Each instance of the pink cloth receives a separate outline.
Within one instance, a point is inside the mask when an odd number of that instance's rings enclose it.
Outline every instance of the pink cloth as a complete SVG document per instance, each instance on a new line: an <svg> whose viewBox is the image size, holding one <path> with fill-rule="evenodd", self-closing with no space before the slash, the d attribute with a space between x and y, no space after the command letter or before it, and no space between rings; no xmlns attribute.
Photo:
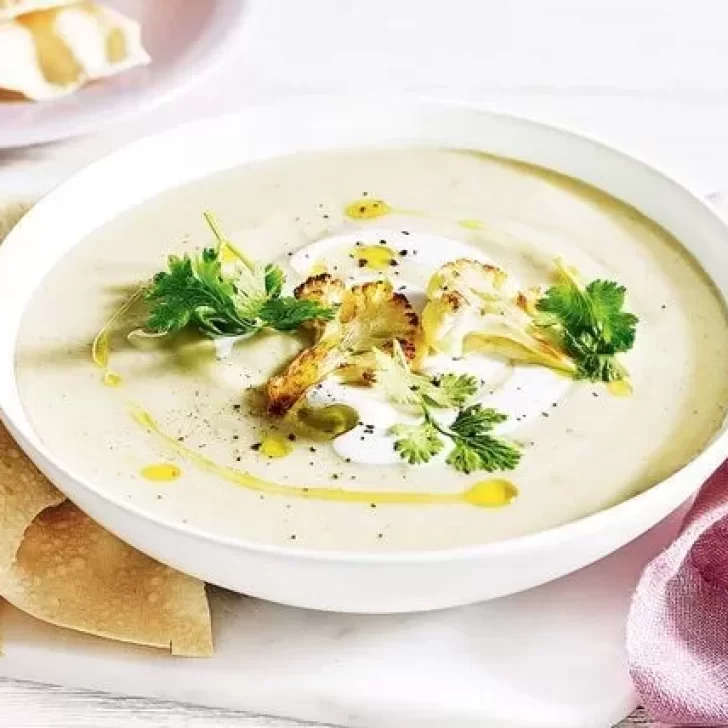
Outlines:
<svg viewBox="0 0 728 728"><path fill-rule="evenodd" d="M728 462L704 486L687 516L680 535L674 543L648 565L637 587L628 621L627 642L631 673L646 710L654 720L677 726L728 726Z"/></svg>

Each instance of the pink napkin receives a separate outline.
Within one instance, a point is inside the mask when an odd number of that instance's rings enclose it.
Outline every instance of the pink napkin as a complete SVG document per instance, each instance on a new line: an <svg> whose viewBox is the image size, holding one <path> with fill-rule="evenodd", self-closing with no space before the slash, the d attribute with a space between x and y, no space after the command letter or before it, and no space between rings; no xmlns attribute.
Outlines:
<svg viewBox="0 0 728 728"><path fill-rule="evenodd" d="M644 706L653 719L676 726L728 726L728 463L725 463L704 486L687 516L680 535L674 543L648 565L639 582L632 605L627 628L627 644L632 676Z"/></svg>

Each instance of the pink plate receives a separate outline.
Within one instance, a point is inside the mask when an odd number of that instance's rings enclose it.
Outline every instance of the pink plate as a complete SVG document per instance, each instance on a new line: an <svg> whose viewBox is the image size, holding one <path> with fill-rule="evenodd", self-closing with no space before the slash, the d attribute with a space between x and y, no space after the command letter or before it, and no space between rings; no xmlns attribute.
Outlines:
<svg viewBox="0 0 728 728"><path fill-rule="evenodd" d="M225 54L239 33L248 3L243 0L109 0L104 2L141 21L144 44L152 59L151 65L128 71L56 100L41 102L0 102L0 148L16 147L51 141L94 131L151 109L167 101L204 77Z"/></svg>

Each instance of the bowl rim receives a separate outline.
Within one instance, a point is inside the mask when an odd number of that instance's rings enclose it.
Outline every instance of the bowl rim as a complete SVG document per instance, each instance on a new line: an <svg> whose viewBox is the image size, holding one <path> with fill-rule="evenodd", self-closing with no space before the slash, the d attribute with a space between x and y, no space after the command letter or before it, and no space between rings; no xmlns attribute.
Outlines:
<svg viewBox="0 0 728 728"><path fill-rule="evenodd" d="M487 543L431 549L419 549L392 551L353 551L267 544L232 536L222 535L160 515L107 492L65 467L43 443L29 422L27 428L18 427L0 403L0 417L17 443L35 464L37 456L51 464L60 474L84 490L132 516L166 530L176 531L180 535L228 548L296 561L380 565L399 564L420 565L451 561L461 561L521 552L537 552L545 547L570 542L587 533L597 533L616 521L626 521L636 513L659 505L667 491L674 489L666 515L684 503L704 482L701 473L712 474L728 456L728 430L718 433L697 455L676 471L647 489L619 503L569 522L530 533ZM448 111L463 110L500 118L508 122L522 123L583 141L643 167L690 198L728 234L728 220L704 196L693 183L679 181L661 167L620 145L605 141L601 136L582 132L569 126L503 110L488 104L417 94L334 95L317 93L301 95L293 99L253 105L241 110L181 123L126 144L77 171L31 208L0 245L0 266L3 261L3 252L20 237L26 224L45 213L46 205L52 203L54 196L91 171L108 164L144 145L173 134L244 117L252 113L276 112L288 114L324 104L341 105L393 101L416 110L433 109Z"/></svg>

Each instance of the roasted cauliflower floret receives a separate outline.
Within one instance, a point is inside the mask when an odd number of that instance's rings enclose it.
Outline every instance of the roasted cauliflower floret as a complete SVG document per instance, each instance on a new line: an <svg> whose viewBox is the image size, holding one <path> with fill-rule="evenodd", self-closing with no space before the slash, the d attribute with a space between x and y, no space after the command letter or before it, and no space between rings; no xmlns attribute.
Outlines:
<svg viewBox="0 0 728 728"><path fill-rule="evenodd" d="M344 282L328 273L322 273L309 277L294 290L294 296L299 299L312 300L325 306L332 307L340 305L347 290Z"/></svg>
<svg viewBox="0 0 728 728"><path fill-rule="evenodd" d="M509 290L507 273L499 268L474 260L460 259L445 265L432 276L427 291L428 300L422 314L422 325L426 343L433 350L457 357L469 351L491 352L515 361L538 364L571 373L575 365L567 355L547 340L545 336L534 324L536 291L514 293Z"/></svg>
<svg viewBox="0 0 728 728"><path fill-rule="evenodd" d="M434 273L428 284L427 293L428 298L433 298L444 293L456 292L470 303L476 305L480 302L497 302L503 298L503 292L508 276L501 268L470 259L459 259L447 263Z"/></svg>
<svg viewBox="0 0 728 728"><path fill-rule="evenodd" d="M316 341L314 345L300 353L281 374L271 378L266 386L267 409L270 415L281 416L288 412L310 388L335 372L340 373L349 381L354 380L366 382L372 379L374 349L391 350L394 341L398 342L408 360L414 360L418 354L419 320L406 297L395 291L388 281L371 281L347 289L343 283L326 273L306 280L296 291L297 297L314 299L328 305L338 303L336 315L332 320L318 323L314 330Z"/></svg>
<svg viewBox="0 0 728 728"><path fill-rule="evenodd" d="M294 290L294 297L300 300L309 300L326 307L337 308L341 305L346 289L345 282L327 273L322 273L308 278ZM313 331L318 338L326 327L327 321L315 319L306 323L305 327Z"/></svg>

